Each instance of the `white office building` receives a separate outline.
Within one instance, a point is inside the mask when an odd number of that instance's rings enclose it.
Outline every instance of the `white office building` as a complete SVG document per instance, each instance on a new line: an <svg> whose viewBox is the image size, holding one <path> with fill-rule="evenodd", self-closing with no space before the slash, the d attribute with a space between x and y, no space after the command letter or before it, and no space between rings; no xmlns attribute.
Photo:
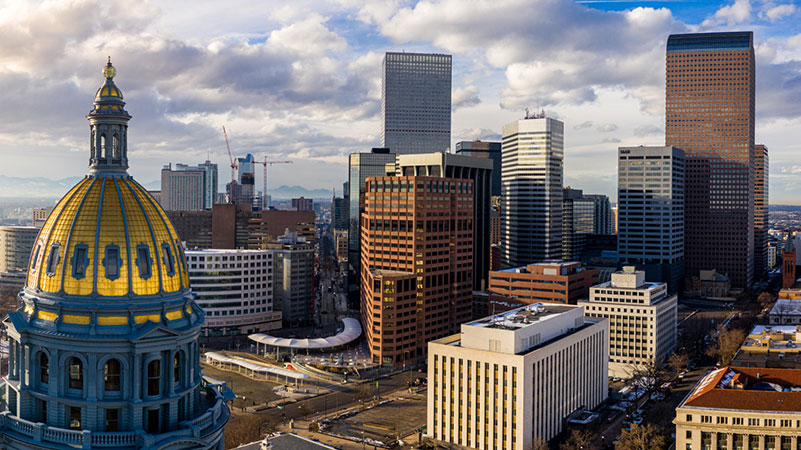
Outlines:
<svg viewBox="0 0 801 450"><path fill-rule="evenodd" d="M668 294L667 283L645 282L645 272L635 270L634 266L625 266L622 271L612 273L610 281L591 287L589 300L579 301L579 305L584 306L588 318L609 318L609 377L629 378L639 369L654 362L664 361L676 347L677 311L677 296Z"/></svg>
<svg viewBox="0 0 801 450"><path fill-rule="evenodd" d="M437 440L477 449L529 449L533 442L551 439L562 431L565 417L580 409L592 409L607 398L608 320L585 318L583 308L578 306L537 303L461 325L461 333L428 343L427 435Z"/></svg>
<svg viewBox="0 0 801 450"><path fill-rule="evenodd" d="M191 285L194 292L198 295L196 300L206 313L206 321L202 329L202 334L208 336L247 335L281 328L281 312L273 309L273 268L274 252L270 250L212 250L187 250L186 254Z"/></svg>
<svg viewBox="0 0 801 450"><path fill-rule="evenodd" d="M405 53L387 52L383 61L382 92L381 104L382 114L382 146L397 154L443 152L450 148L452 55L438 54Z"/></svg>
<svg viewBox="0 0 801 450"><path fill-rule="evenodd" d="M501 236L502 246L501 263L503 267L515 267L548 259L559 259L562 254L563 153L564 147L564 126L562 122L542 115L528 116L524 118L503 126L502 151L502 209Z"/></svg>
<svg viewBox="0 0 801 450"><path fill-rule="evenodd" d="M0 272L9 272L20 271L27 272L31 253L35 241L40 229L32 226L0 226Z"/></svg>

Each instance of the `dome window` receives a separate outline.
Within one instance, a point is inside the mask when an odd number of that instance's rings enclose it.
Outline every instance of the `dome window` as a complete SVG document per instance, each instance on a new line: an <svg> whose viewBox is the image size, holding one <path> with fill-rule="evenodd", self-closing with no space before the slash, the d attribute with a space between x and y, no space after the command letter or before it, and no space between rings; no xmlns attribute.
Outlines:
<svg viewBox="0 0 801 450"><path fill-rule="evenodd" d="M171 277L175 275L175 260L168 243L164 242L162 244L163 260L164 264L167 269L167 275Z"/></svg>
<svg viewBox="0 0 801 450"><path fill-rule="evenodd" d="M88 247L85 243L81 243L75 246L73 257L71 261L73 270L72 272L73 278L80 279L85 277L87 266L88 268Z"/></svg>
<svg viewBox="0 0 801 450"><path fill-rule="evenodd" d="M36 247L35 251L31 260L31 269L35 268L38 262L39 255L42 247L41 243L40 245L39 243Z"/></svg>
<svg viewBox="0 0 801 450"><path fill-rule="evenodd" d="M57 241L51 245L50 250L47 261L46 268L46 274L49 276L54 276L59 262L59 255L60 245Z"/></svg>
<svg viewBox="0 0 801 450"><path fill-rule="evenodd" d="M149 279L152 275L151 267L152 265L152 260L149 253L149 247L143 243L139 243L136 248L137 253L136 263L139 270L139 274L142 279Z"/></svg>
<svg viewBox="0 0 801 450"><path fill-rule="evenodd" d="M105 257L102 262L105 268L105 275L107 279L114 280L118 278L120 274L120 267L121 263L119 246L112 244L108 244L105 249Z"/></svg>

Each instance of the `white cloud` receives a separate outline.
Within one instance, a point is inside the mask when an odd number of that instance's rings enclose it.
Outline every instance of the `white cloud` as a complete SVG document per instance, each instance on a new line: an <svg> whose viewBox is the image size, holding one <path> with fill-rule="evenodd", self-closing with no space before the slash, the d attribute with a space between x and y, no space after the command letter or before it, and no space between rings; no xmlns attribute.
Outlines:
<svg viewBox="0 0 801 450"><path fill-rule="evenodd" d="M798 10L794 4L783 4L775 6L769 8L760 14L761 17L765 18L770 21L775 21L780 19L794 14Z"/></svg>
<svg viewBox="0 0 801 450"><path fill-rule="evenodd" d="M461 108L473 106L479 104L481 101L479 97L479 91L477 87L473 85L470 85L463 88L456 88L452 90L452 106L453 110Z"/></svg>
<svg viewBox="0 0 801 450"><path fill-rule="evenodd" d="M606 133L607 132L612 132L618 129L617 125L613 123L607 123L605 124L601 124L596 127L597 131Z"/></svg>
<svg viewBox="0 0 801 450"><path fill-rule="evenodd" d="M730 26L746 22L751 19L752 7L750 0L734 0L736 1L732 4L722 7L715 12L713 16L709 18L702 23L702 27L711 28L723 25Z"/></svg>
<svg viewBox="0 0 801 450"><path fill-rule="evenodd" d="M655 125L642 125L635 128L633 132L635 136L640 137L664 135L664 132L662 128Z"/></svg>

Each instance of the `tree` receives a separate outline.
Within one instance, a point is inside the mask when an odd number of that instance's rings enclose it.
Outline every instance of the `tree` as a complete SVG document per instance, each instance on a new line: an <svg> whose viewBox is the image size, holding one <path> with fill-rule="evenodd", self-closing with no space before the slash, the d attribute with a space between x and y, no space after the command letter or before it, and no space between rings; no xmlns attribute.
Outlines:
<svg viewBox="0 0 801 450"><path fill-rule="evenodd" d="M671 375L674 377L678 375L682 370L684 370L689 362L689 358L687 354L682 352L676 352L671 354L667 362L668 367L671 369Z"/></svg>
<svg viewBox="0 0 801 450"><path fill-rule="evenodd" d="M582 450L597 449L596 441L598 436L594 433L586 430L573 429L568 438L559 445L559 450Z"/></svg>
<svg viewBox="0 0 801 450"><path fill-rule="evenodd" d="M762 308L767 308L773 301L773 296L771 293L767 292L763 292L761 293L760 293L757 299Z"/></svg>
<svg viewBox="0 0 801 450"><path fill-rule="evenodd" d="M541 438L535 438L531 443L527 450L549 450L549 447L548 442Z"/></svg>
<svg viewBox="0 0 801 450"><path fill-rule="evenodd" d="M225 447L228 449L237 447L244 444L256 441L263 438L266 434L271 433L277 430L277 425L272 418L257 415L247 414L232 414L225 428Z"/></svg>
<svg viewBox="0 0 801 450"><path fill-rule="evenodd" d="M619 440L615 446L615 450L664 450L667 445L667 441L664 435L661 434L656 427L650 424L642 425L632 424L630 430L623 430Z"/></svg>
<svg viewBox="0 0 801 450"><path fill-rule="evenodd" d="M656 390L660 386L670 378L668 370L660 362L650 361L647 363L633 366L631 370L631 378L634 385L644 388L647 394L650 394Z"/></svg>
<svg viewBox="0 0 801 450"><path fill-rule="evenodd" d="M746 332L741 329L720 329L717 341L707 349L707 354L718 359L723 366L729 365L735 356L746 337Z"/></svg>

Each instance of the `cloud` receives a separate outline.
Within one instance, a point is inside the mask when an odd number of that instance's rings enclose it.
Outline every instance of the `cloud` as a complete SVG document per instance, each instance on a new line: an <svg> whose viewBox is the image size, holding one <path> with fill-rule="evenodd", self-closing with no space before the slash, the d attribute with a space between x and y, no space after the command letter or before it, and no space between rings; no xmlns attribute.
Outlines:
<svg viewBox="0 0 801 450"><path fill-rule="evenodd" d="M610 132L614 131L618 129L617 125L613 123L608 123L604 124L599 124L596 128L597 131L602 132Z"/></svg>
<svg viewBox="0 0 801 450"><path fill-rule="evenodd" d="M783 4L781 5L773 6L761 13L759 16L772 22L788 16L792 15L798 10L794 4Z"/></svg>
<svg viewBox="0 0 801 450"><path fill-rule="evenodd" d="M724 25L730 26L746 22L751 19L752 7L750 0L734 0L736 1L732 4L722 7L715 12L713 16L702 22L702 27L709 28Z"/></svg>
<svg viewBox="0 0 801 450"><path fill-rule="evenodd" d="M601 140L602 143L618 143L622 141L618 138L612 137L606 137Z"/></svg>
<svg viewBox="0 0 801 450"><path fill-rule="evenodd" d="M578 130L590 128L594 125L592 121L585 121L581 123L573 126L573 130Z"/></svg>
<svg viewBox="0 0 801 450"><path fill-rule="evenodd" d="M634 135L638 137L642 137L658 135L662 135L664 132L662 128L654 125L643 125L636 127L633 131Z"/></svg>
<svg viewBox="0 0 801 450"><path fill-rule="evenodd" d="M454 134L455 141L468 140L497 141L501 141L501 135L498 131L484 128L474 128L470 129L464 129L459 132Z"/></svg>
<svg viewBox="0 0 801 450"><path fill-rule="evenodd" d="M473 106L479 104L481 101L478 94L478 88L473 85L462 88L457 88L452 90L452 109L454 110L465 107Z"/></svg>

